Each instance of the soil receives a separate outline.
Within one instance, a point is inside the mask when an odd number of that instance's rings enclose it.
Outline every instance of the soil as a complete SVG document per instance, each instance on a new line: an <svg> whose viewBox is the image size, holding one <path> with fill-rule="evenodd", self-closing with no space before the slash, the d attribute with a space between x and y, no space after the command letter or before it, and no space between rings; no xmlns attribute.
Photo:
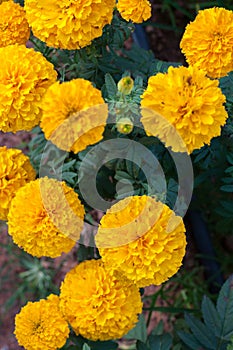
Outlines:
<svg viewBox="0 0 233 350"><path fill-rule="evenodd" d="M24 349L19 347L13 334L14 326L14 317L24 302L18 297L11 307L6 307L13 292L17 290L21 282L18 274L24 270L20 261L21 253L20 249L13 245L11 239L7 233L7 228L5 224L1 224L0 227L1 234L0 239L0 325L0 350L13 350ZM179 44L183 30L188 21L186 17L179 11L174 11L177 26L180 31L176 32L154 27L152 23L162 23L166 25L170 25L170 21L167 12L162 12L161 1L152 1L153 11L153 15L149 24L146 28L149 40L150 48L154 51L156 58L167 61L171 61L184 63L184 58L179 49ZM30 134L25 132L20 132L14 135L10 133L6 134L0 132L0 146L17 147L27 151L27 144L30 139ZM72 251L65 259L65 263L61 271L57 274L55 282L58 286L66 272L75 265L77 258ZM150 330L162 318L165 322L165 326L169 329L169 325L166 326L166 316L162 316L161 313L155 312L152 316L152 320ZM148 295L155 292L156 287L148 287L144 292ZM57 267L63 258L54 260L54 268ZM179 4L183 5L182 0ZM11 254L8 253L11 248ZM187 255L191 254L188 251Z"/></svg>

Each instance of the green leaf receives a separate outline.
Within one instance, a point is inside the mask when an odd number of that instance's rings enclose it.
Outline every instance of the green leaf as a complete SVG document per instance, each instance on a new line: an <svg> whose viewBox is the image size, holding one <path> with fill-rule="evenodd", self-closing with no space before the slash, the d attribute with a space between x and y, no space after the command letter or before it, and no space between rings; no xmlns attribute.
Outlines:
<svg viewBox="0 0 233 350"><path fill-rule="evenodd" d="M147 338L147 334L146 323L143 315L142 314L139 316L139 320L134 328L127 333L124 337L126 339L134 339L139 340L145 343Z"/></svg>
<svg viewBox="0 0 233 350"><path fill-rule="evenodd" d="M179 330L178 335L180 338L190 349L195 350L208 350L204 348L203 348L201 344L199 342L192 334L186 333L182 331L180 331Z"/></svg>
<svg viewBox="0 0 233 350"><path fill-rule="evenodd" d="M118 348L118 344L116 342L112 341L89 341L87 342L91 349L92 350L116 350Z"/></svg>
<svg viewBox="0 0 233 350"><path fill-rule="evenodd" d="M108 96L110 99L114 99L116 95L118 90L117 89L116 83L115 82L111 75L108 73L106 74L105 75L105 83Z"/></svg>
<svg viewBox="0 0 233 350"><path fill-rule="evenodd" d="M220 337L221 335L221 323L219 315L213 303L208 297L204 296L203 300L202 301L202 310L204 321L206 325L209 329L210 334L213 332L215 336Z"/></svg>
<svg viewBox="0 0 233 350"><path fill-rule="evenodd" d="M210 334L209 329L208 327L192 315L190 314L185 314L185 319L187 323L192 331L195 338L205 347L215 350L217 346L217 339Z"/></svg>
<svg viewBox="0 0 233 350"><path fill-rule="evenodd" d="M91 348L85 343L83 346L82 350L91 350Z"/></svg>
<svg viewBox="0 0 233 350"><path fill-rule="evenodd" d="M152 349L148 348L148 346L144 343L140 341L137 341L136 346L137 350L150 350Z"/></svg>
<svg viewBox="0 0 233 350"><path fill-rule="evenodd" d="M162 335L150 335L149 338L150 349L153 350L170 350L172 345L172 338L170 334L164 334Z"/></svg>
<svg viewBox="0 0 233 350"><path fill-rule="evenodd" d="M224 185L220 187L221 190L227 192L233 192L233 185Z"/></svg>
<svg viewBox="0 0 233 350"><path fill-rule="evenodd" d="M221 289L218 297L217 304L217 310L219 314L222 324L221 337L225 340L230 340L230 339L233 335L233 321L232 323L233 317L233 274L224 284Z"/></svg>

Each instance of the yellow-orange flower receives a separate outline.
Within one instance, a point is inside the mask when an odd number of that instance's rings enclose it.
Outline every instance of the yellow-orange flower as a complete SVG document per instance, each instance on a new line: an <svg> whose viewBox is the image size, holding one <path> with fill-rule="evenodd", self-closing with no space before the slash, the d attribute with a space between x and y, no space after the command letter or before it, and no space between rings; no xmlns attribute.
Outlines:
<svg viewBox="0 0 233 350"><path fill-rule="evenodd" d="M29 302L21 309L20 313L16 315L15 322L15 335L18 341L19 345L23 346L27 350L55 350L62 347L65 343L69 335L69 327L59 308L59 297L55 295L51 294L46 300L42 299L37 302Z"/></svg>
<svg viewBox="0 0 233 350"><path fill-rule="evenodd" d="M26 19L26 15L24 9L18 4L11 1L1 3L0 8L1 17L0 15L0 47L2 47L14 44L25 44L29 38L30 34L30 29L28 23Z"/></svg>
<svg viewBox="0 0 233 350"><path fill-rule="evenodd" d="M173 211L164 204L156 201L152 198L147 196L132 196L124 199L113 205L102 218L100 224L96 237L96 243L103 261L107 268L114 269L123 273L129 279L133 281L140 287L144 287L152 284L159 285L175 274L181 265L183 257L185 253L186 242L184 225L181 218L174 215Z"/></svg>
<svg viewBox="0 0 233 350"><path fill-rule="evenodd" d="M15 195L18 189L20 188L30 181L35 179L36 174L32 166L28 157L21 152L23 151L16 149L8 149L5 147L0 147L0 165L1 163L0 172L0 220L7 220L7 216L11 202Z"/></svg>
<svg viewBox="0 0 233 350"><path fill-rule="evenodd" d="M45 177L30 182L22 188L18 190L14 199L12 200L8 218L9 233L12 237L14 242L28 253L38 257L45 256L54 258L60 256L63 252L67 253L72 249L79 238L83 226L84 208L75 192L63 182L62 183L56 180Z"/></svg>
<svg viewBox="0 0 233 350"><path fill-rule="evenodd" d="M48 1L26 0L25 3L25 8L28 21L33 30L33 34L41 40L46 42L48 46L70 50L82 48L90 44L92 40L102 35L102 31L104 26L111 23L115 4L115 0L92 0L88 1L84 0L65 0L61 1L53 0Z"/></svg>
<svg viewBox="0 0 233 350"><path fill-rule="evenodd" d="M151 5L149 1L147 0L119 0L117 4L117 8L121 15L123 19L127 21L131 21L135 23L141 23L145 21L151 17Z"/></svg>
<svg viewBox="0 0 233 350"><path fill-rule="evenodd" d="M164 142L166 146L171 146L174 151L184 151L184 147L177 140L177 134L180 138L186 146L189 153L196 149L200 148L205 144L209 144L212 138L220 135L222 126L224 125L228 116L226 111L223 105L226 99L218 86L219 82L211 79L205 76L205 72L195 67L190 66L187 68L182 66L175 68L170 66L167 73L160 73L149 78L148 86L142 96L141 107L142 105L142 118L141 120L147 134L157 136Z"/></svg>
<svg viewBox="0 0 233 350"><path fill-rule="evenodd" d="M233 11L222 8L213 7L211 8L199 11L194 21L187 25L182 39L180 43L180 46L190 66L195 64L198 68L204 69L208 76L215 78L219 78L226 75L229 72L233 70Z"/></svg>
<svg viewBox="0 0 233 350"><path fill-rule="evenodd" d="M53 65L44 58L40 52L36 52L32 49L27 48L23 45L16 44L0 48L0 126L0 130L7 132L16 132L20 130L29 130L38 125L41 117L41 99L48 87L56 81L57 74L53 67Z"/></svg>
<svg viewBox="0 0 233 350"><path fill-rule="evenodd" d="M89 145L95 144L101 140L108 114L107 105L105 104L100 91L92 86L91 82L83 79L75 79L71 81L62 83L58 82L52 85L45 94L42 104L42 109L43 113L41 122L41 126L46 138L54 143L59 148L66 151L72 151L76 153L83 150Z"/></svg>
<svg viewBox="0 0 233 350"><path fill-rule="evenodd" d="M61 286L60 300L60 306L67 320L75 332L90 340L106 340L120 338L136 325L138 315L142 310L142 304L139 291L137 287L122 276L121 278L115 276L112 271L106 269L101 260L90 260L81 263L69 272L66 276Z"/></svg>

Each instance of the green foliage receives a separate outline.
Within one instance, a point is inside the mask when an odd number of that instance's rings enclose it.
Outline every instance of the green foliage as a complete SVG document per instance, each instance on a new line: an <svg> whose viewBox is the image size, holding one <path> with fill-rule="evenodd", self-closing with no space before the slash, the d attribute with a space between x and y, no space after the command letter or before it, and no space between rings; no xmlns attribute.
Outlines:
<svg viewBox="0 0 233 350"><path fill-rule="evenodd" d="M232 321L233 313L233 275L224 283L218 297L216 307L208 297L203 298L201 310L202 310L203 321L201 321L189 313L185 315L185 319L192 333L186 333L182 331L178 333L183 342L187 345L189 349L197 350L201 349L210 350L225 350L230 343L233 335L233 325Z"/></svg>
<svg viewBox="0 0 233 350"><path fill-rule="evenodd" d="M145 320L143 315L142 314L139 316L139 320L134 328L130 331L124 336L124 339L134 339L139 341L145 343L147 338L147 329Z"/></svg>
<svg viewBox="0 0 233 350"><path fill-rule="evenodd" d="M86 339L79 335L80 336L75 335L72 331L68 341L65 346L62 347L62 350L69 350L73 349L80 350L115 350L118 348L118 344L116 342L112 341L91 341Z"/></svg>

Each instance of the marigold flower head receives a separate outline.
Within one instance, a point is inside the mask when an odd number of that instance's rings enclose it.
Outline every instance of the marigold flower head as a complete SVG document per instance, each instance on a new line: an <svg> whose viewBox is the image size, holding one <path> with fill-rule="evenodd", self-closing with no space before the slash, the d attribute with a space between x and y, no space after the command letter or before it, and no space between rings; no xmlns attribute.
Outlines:
<svg viewBox="0 0 233 350"><path fill-rule="evenodd" d="M29 302L21 309L20 313L16 315L15 322L15 335L18 341L19 345L23 346L27 350L55 350L62 347L65 343L69 335L69 326L59 308L59 297L52 294L46 299L42 299L37 302Z"/></svg>
<svg viewBox="0 0 233 350"><path fill-rule="evenodd" d="M67 253L74 247L75 241L79 239L83 224L84 212L84 208L75 192L63 182L62 183L56 180L45 177L32 181L19 190L12 201L8 217L9 234L12 236L14 242L30 254L37 257L46 256L54 258L60 256L63 252Z"/></svg>
<svg viewBox="0 0 233 350"><path fill-rule="evenodd" d="M32 49L27 48L23 45L16 44L0 48L0 60L1 64L0 69L0 130L7 132L16 132L20 130L30 130L39 123L41 116L41 99L48 87L56 81L57 74L53 67L53 65L44 58L40 52L36 52Z"/></svg>
<svg viewBox="0 0 233 350"><path fill-rule="evenodd" d="M2 47L14 44L25 44L29 38L30 34L30 29L28 23L26 19L26 15L24 9L18 4L11 1L1 3L0 8L1 15L0 20L0 47Z"/></svg>
<svg viewBox="0 0 233 350"><path fill-rule="evenodd" d="M219 78L226 75L229 72L233 70L233 11L222 8L213 7L211 8L199 11L194 21L187 25L182 39L180 43L180 47L186 58L187 62L191 65L195 65L199 68L204 69L207 75L213 78Z"/></svg>
<svg viewBox="0 0 233 350"><path fill-rule="evenodd" d="M138 288L124 277L117 278L111 270L107 270L101 260L89 260L81 263L68 272L61 286L60 301L60 306L67 320L75 332L90 340L107 340L120 338L136 325L138 315L142 310L142 304Z"/></svg>
<svg viewBox="0 0 233 350"><path fill-rule="evenodd" d="M106 24L110 24L112 19L115 0L92 0L88 1L84 0L68 0L60 1L52 0L48 1L26 0L25 3L25 8L28 21L33 30L33 34L41 40L46 42L48 46L70 50L79 49L88 45L96 38L101 36L103 28Z"/></svg>
<svg viewBox="0 0 233 350"><path fill-rule="evenodd" d="M184 225L182 219L174 215L173 211L163 203L157 202L152 198L147 196L134 196L125 198L112 206L102 218L100 224L96 237L96 243L103 261L107 268L114 269L121 272L129 279L133 281L140 287L144 287L152 284L159 285L175 274L181 265L183 257L185 253L186 242Z"/></svg>
<svg viewBox="0 0 233 350"><path fill-rule="evenodd" d="M127 21L131 21L135 23L141 23L145 21L151 17L151 5L149 1L147 0L118 0L117 7L117 8L121 15L123 19Z"/></svg>
<svg viewBox="0 0 233 350"><path fill-rule="evenodd" d="M24 155L22 151L17 149L8 149L4 146L5 147L0 147L0 165L1 163L0 172L0 220L7 220L7 216L11 202L15 195L18 189L20 188L30 181L35 179L36 174L32 166L28 157Z"/></svg>
<svg viewBox="0 0 233 350"><path fill-rule="evenodd" d="M59 148L66 151L73 151L75 154L84 149L89 145L94 144L101 140L108 114L107 105L105 104L100 91L92 86L91 82L83 79L75 79L68 82L60 83L58 82L52 85L47 91L42 102L42 107L43 113L41 122L41 126L46 138L54 143Z"/></svg>
<svg viewBox="0 0 233 350"><path fill-rule="evenodd" d="M205 144L209 144L212 138L220 135L222 126L224 125L228 116L226 111L223 105L226 99L218 86L219 82L211 79L205 76L205 72L195 67L190 66L187 68L182 66L175 68L170 66L167 73L160 73L149 78L148 86L142 96L141 107L142 105L142 118L141 120L147 134L159 137L161 141L165 142L166 146L171 146L174 151L183 151L181 144L176 143L174 134L178 134L181 138L186 146L189 153L196 149L200 148ZM158 118L157 112L162 117Z"/></svg>

